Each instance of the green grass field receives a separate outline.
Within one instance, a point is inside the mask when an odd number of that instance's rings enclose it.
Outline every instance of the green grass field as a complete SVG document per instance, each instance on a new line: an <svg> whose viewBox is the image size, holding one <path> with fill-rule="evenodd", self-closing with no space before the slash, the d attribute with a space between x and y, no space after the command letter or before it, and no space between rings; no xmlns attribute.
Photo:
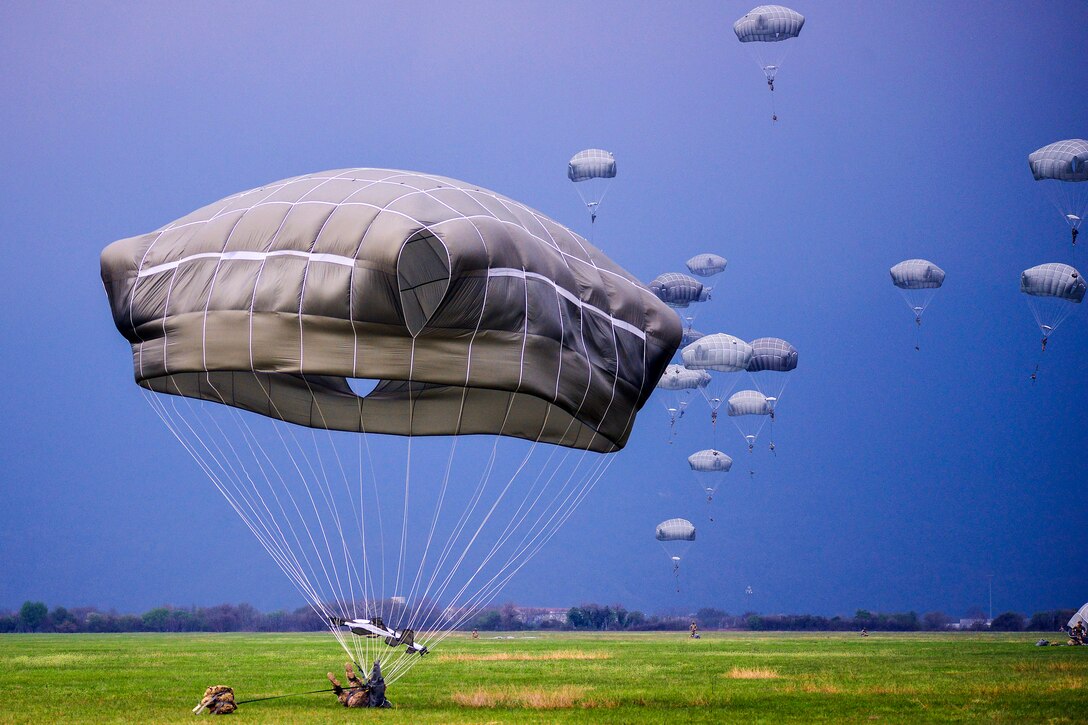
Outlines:
<svg viewBox="0 0 1088 725"><path fill-rule="evenodd" d="M344 710L329 693L243 704L231 719L256 722L302 722L379 721L385 723L515 722L772 722L795 721L878 722L961 721L1010 722L1088 722L1088 648L1033 646L1036 634L875 634L868 638L842 633L706 633L701 640L688 640L683 633L608 634L530 633L511 639L452 637L388 691L394 710ZM324 688L326 670L342 672L343 654L329 635L270 634L126 634L118 635L0 635L0 722L101 721L192 722L191 710L209 684L234 686L238 700Z"/></svg>

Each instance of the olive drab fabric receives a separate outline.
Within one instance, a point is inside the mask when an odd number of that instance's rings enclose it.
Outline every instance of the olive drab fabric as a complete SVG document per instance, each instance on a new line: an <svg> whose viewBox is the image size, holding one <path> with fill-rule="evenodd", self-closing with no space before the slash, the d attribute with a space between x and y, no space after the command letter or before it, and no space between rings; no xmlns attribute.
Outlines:
<svg viewBox="0 0 1088 725"><path fill-rule="evenodd" d="M150 390L212 401L315 428L411 435L498 434L604 452L624 446L636 413L650 395L682 337L677 315L627 272L577 234L520 203L474 185L439 176L396 170L351 169L311 174L269 184L214 202L153 232L114 242L101 253L101 272L117 328L132 344L136 382ZM379 380L376 389L362 398L351 391L348 378Z"/></svg>

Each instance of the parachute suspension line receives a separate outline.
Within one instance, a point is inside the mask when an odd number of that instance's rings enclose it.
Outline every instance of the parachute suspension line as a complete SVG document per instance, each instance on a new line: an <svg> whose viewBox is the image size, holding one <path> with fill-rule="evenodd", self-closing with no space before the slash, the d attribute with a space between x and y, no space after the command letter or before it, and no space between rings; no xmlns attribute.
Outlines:
<svg viewBox="0 0 1088 725"><path fill-rule="evenodd" d="M172 395L173 418L157 394L148 391L145 397L168 429L204 472L242 521L306 600L313 611L326 622L328 613L319 594L298 566L297 557L285 555L285 541L277 542L257 509L252 508L252 503L241 491L241 479L226 460L221 448L218 456L184 415L179 412ZM251 508L249 512L243 508L241 501L233 496L226 484L223 477L234 478L235 489ZM345 651L351 657L351 652L341 632L332 632ZM175 420L182 423L194 440L189 440ZM205 425L205 435L212 438ZM192 412L192 403L186 399ZM312 566L307 558L307 562L313 572ZM192 416L195 421L200 416Z"/></svg>
<svg viewBox="0 0 1088 725"><path fill-rule="evenodd" d="M569 518L596 484L607 472L616 456L601 456L598 460L594 471L586 477L586 481L577 492L573 488L564 499L563 504L567 504L573 495L573 502L556 508L542 527L533 532L526 532L517 551L510 555L506 563L463 608L456 620L443 627L435 645L439 644L455 630L467 622L491 602L502 589L551 539ZM583 450L578 462L562 488L566 487L575 477L579 468L590 452ZM419 658L413 658L408 665L408 669L415 665ZM567 455L574 451L568 450Z"/></svg>

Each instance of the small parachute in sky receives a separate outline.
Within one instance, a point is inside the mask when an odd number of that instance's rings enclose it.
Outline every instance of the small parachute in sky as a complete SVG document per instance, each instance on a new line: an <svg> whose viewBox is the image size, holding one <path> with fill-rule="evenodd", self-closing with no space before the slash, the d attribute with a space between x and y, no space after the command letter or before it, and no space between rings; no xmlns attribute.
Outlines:
<svg viewBox="0 0 1088 725"><path fill-rule="evenodd" d="M702 390L711 381L711 376L705 370L691 370L682 365L669 364L657 384L658 390L662 391L663 403L669 418L670 430L669 443L675 433L675 427L684 414L692 395L695 390Z"/></svg>
<svg viewBox="0 0 1088 725"><path fill-rule="evenodd" d="M1088 139L1068 139L1049 144L1029 154L1028 160L1034 179L1041 182L1071 230L1072 244L1076 244L1079 228L1088 209L1088 179Z"/></svg>
<svg viewBox="0 0 1088 725"><path fill-rule="evenodd" d="M568 163L568 178L576 184L575 188L591 215L591 224L595 222L598 210L607 192L610 180L616 176L616 162L612 152L600 149L585 149L574 155Z"/></svg>
<svg viewBox="0 0 1088 725"><path fill-rule="evenodd" d="M751 10L735 22L733 27L738 40L746 45L766 77L768 87L773 93L775 79L778 71L785 59L791 44L781 43L798 36L804 26L805 20L804 16L789 8L777 5L761 5ZM777 121L777 116L774 111L772 95L772 121Z"/></svg>
<svg viewBox="0 0 1088 725"><path fill-rule="evenodd" d="M752 348L748 343L734 336L722 333L705 336L683 348L681 353L686 367L696 370L707 370L714 371L710 382L702 391L711 409L711 424L715 426L719 409L725 398L735 385L737 380L736 376L729 374L747 370L753 353Z"/></svg>
<svg viewBox="0 0 1088 725"><path fill-rule="evenodd" d="M655 278L649 285L650 290L662 301L671 307L678 308L687 308L692 302L701 302L709 300L711 289L692 277L681 273L664 273Z"/></svg>
<svg viewBox="0 0 1088 725"><path fill-rule="evenodd" d="M725 258L713 253L703 253L690 258L686 263L687 268L694 274L703 277L710 277L721 273L727 267L727 261Z"/></svg>
<svg viewBox="0 0 1088 725"><path fill-rule="evenodd" d="M747 443L749 454L753 451L755 443L764 426L768 420L774 421L771 417L773 410L771 402L761 393L755 390L742 390L732 395L728 400L727 409L728 414ZM749 474L755 474L750 469Z"/></svg>
<svg viewBox="0 0 1088 725"><path fill-rule="evenodd" d="M712 501L713 495L722 481L721 475L730 472L733 461L727 454L715 449L706 449L691 454L688 458L689 465L697 482L706 495L708 504ZM713 522L713 515L709 518Z"/></svg>
<svg viewBox="0 0 1088 725"><path fill-rule="evenodd" d="M749 343L753 350L752 356L747 369L750 377L758 390L766 396L771 405L771 418L773 422L778 403L791 377L789 373L797 368L798 352L789 342L779 338L764 337L753 340Z"/></svg>
<svg viewBox="0 0 1088 725"><path fill-rule="evenodd" d="M704 337L706 335L690 326L685 326L682 333L681 344L681 349Z"/></svg>
<svg viewBox="0 0 1088 725"><path fill-rule="evenodd" d="M942 286L946 276L943 270L928 260L920 259L908 259L895 265L889 270L894 285L900 290L900 294L915 317L916 326L921 326L923 313L932 301L937 290ZM916 338L915 350L921 349Z"/></svg>
<svg viewBox="0 0 1088 725"><path fill-rule="evenodd" d="M696 531L694 525L688 520L680 518L674 518L659 523L656 528L656 539L661 543L663 548L673 563L673 572L676 580L677 592L679 592L679 568L682 558L686 553L691 543L695 541Z"/></svg>
<svg viewBox="0 0 1088 725"><path fill-rule="evenodd" d="M1080 304L1085 296L1086 286L1083 278L1077 270L1069 265L1058 263L1048 263L1033 267L1021 273L1020 291L1026 295L1029 306L1042 334L1041 349L1045 351L1049 337L1066 318L1076 309L1075 305Z"/></svg>

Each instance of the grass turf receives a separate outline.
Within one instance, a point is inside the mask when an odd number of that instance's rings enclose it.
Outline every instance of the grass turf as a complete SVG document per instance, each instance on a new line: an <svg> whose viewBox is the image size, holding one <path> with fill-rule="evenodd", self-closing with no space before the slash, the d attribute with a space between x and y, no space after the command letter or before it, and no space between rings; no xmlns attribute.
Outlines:
<svg viewBox="0 0 1088 725"><path fill-rule="evenodd" d="M874 634L867 638L845 633L707 633L699 640L688 640L684 633L520 633L515 640L452 636L386 693L396 708L382 711L344 710L330 693L243 704L231 720L270 723L371 721L386 723L521 722L784 722L788 721L883 722L957 721L1016 722L1088 722L1088 647L1033 647L1036 634ZM334 670L342 678L343 653L328 634L122 634L118 635L0 635L0 722L100 721L192 722L190 711L209 684L230 684L239 700L326 688L325 671Z"/></svg>

